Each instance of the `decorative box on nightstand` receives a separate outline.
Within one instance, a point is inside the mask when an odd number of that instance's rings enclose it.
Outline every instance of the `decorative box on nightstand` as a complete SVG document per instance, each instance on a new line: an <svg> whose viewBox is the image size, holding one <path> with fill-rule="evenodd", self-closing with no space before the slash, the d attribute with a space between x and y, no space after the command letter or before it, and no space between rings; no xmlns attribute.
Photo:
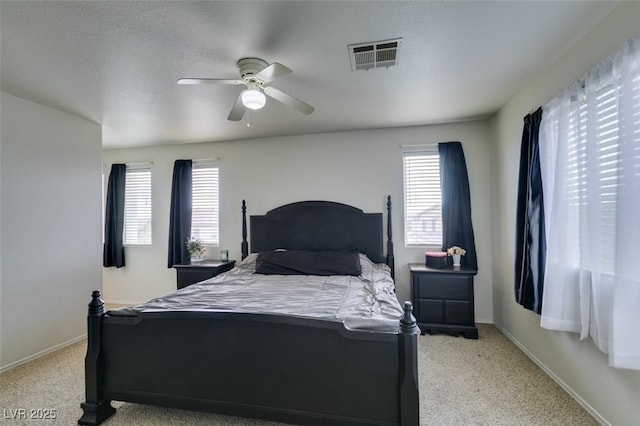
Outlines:
<svg viewBox="0 0 640 426"><path fill-rule="evenodd" d="M477 271L463 267L451 267L439 269L429 267L423 264L409 264L411 276L411 296L414 307L414 313L422 333L444 332L457 335L462 334L465 338L478 339L478 333L475 323L473 278Z"/></svg>
<svg viewBox="0 0 640 426"><path fill-rule="evenodd" d="M177 288L181 289L195 283L217 276L217 275L231 270L235 264L235 260L231 260L224 262L220 260L204 260L204 261L192 263L173 265L177 272Z"/></svg>

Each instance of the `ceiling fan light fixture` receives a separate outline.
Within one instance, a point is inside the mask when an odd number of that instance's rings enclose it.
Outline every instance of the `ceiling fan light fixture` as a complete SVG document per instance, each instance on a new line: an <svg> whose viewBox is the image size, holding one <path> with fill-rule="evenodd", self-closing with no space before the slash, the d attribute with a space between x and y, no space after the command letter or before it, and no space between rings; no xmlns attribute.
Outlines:
<svg viewBox="0 0 640 426"><path fill-rule="evenodd" d="M258 89L254 88L250 88L243 91L241 95L242 103L246 108L254 110L260 109L264 107L266 103L266 96Z"/></svg>

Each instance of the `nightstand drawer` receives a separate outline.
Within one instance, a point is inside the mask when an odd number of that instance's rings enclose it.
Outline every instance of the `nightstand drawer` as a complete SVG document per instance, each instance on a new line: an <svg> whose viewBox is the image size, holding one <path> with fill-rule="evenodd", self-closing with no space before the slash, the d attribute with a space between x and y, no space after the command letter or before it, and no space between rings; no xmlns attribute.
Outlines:
<svg viewBox="0 0 640 426"><path fill-rule="evenodd" d="M469 276L457 276L431 275L421 274L416 276L418 288L418 298L426 298L456 300L469 300L469 292L471 287Z"/></svg>
<svg viewBox="0 0 640 426"><path fill-rule="evenodd" d="M210 269L180 269L177 273L178 288L182 288L190 285L216 276L215 271Z"/></svg>
<svg viewBox="0 0 640 426"><path fill-rule="evenodd" d="M444 304L442 300L430 300L420 299L418 302L419 322L432 323L442 323L445 317Z"/></svg>
<svg viewBox="0 0 640 426"><path fill-rule="evenodd" d="M419 315L418 322L429 323L447 324L452 325L474 325L473 307L470 301L457 301L437 299L419 299L418 304L418 309Z"/></svg>
<svg viewBox="0 0 640 426"><path fill-rule="evenodd" d="M225 261L213 260L206 260L202 262L173 265L177 273L177 288L181 289L195 283L217 276L217 275L231 270L235 264L234 260Z"/></svg>
<svg viewBox="0 0 640 426"><path fill-rule="evenodd" d="M473 316L474 312L473 307L470 301L457 301L447 300L445 303L445 319L446 323L451 324L468 325L475 326Z"/></svg>

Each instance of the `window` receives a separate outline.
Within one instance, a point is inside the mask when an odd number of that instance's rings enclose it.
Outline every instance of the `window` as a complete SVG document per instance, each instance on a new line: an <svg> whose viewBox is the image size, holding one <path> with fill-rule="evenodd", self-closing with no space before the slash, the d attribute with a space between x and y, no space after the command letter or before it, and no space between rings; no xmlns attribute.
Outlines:
<svg viewBox="0 0 640 426"><path fill-rule="evenodd" d="M202 162L194 161L192 172L192 219L191 236L202 240L204 244L218 246L219 242L219 197L218 188L219 184L218 175L218 169L217 165L210 162Z"/></svg>
<svg viewBox="0 0 640 426"><path fill-rule="evenodd" d="M640 73L640 38L636 37L585 75L584 82L576 82L544 106L540 129L540 161L544 195L545 228L547 248L542 305L541 326L548 329L578 332L581 338L591 337L598 348L609 355L609 364L614 367L640 370L640 348L637 337L637 325L640 320L640 279L640 270L638 266L640 230L637 219L640 208Z"/></svg>
<svg viewBox="0 0 640 426"><path fill-rule="evenodd" d="M152 242L152 234L151 230L152 224L151 187L151 169L147 166L131 166L127 165L125 189L124 233L124 245L150 245Z"/></svg>
<svg viewBox="0 0 640 426"><path fill-rule="evenodd" d="M430 150L418 152L407 152L403 154L404 182L404 204L405 246L423 246L427 245L442 246L442 238L441 195L439 157L437 147Z"/></svg>

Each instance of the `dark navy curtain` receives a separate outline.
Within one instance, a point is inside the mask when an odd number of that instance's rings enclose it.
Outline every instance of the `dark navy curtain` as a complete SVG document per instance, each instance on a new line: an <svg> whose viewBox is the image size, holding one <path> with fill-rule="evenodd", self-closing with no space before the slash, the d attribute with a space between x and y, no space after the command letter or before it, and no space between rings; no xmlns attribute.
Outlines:
<svg viewBox="0 0 640 426"><path fill-rule="evenodd" d="M520 164L518 187L516 229L515 291L515 300L524 307L539 314L541 313L545 263L546 259L546 246L544 216L544 205L539 152L539 128L543 112L540 107L537 111L524 117L524 122L521 145Z"/></svg>
<svg viewBox="0 0 640 426"><path fill-rule="evenodd" d="M440 164L440 173L442 200L443 252L453 246L458 246L466 250L466 254L462 258L461 265L473 269L478 270L473 227L472 223L470 194L468 176L463 148L460 142L447 142L438 144Z"/></svg>
<svg viewBox="0 0 640 426"><path fill-rule="evenodd" d="M125 257L123 240L124 224L124 215L126 172L126 164L112 164L108 182L105 210L105 230L104 235L105 241L103 247L103 267L110 267L114 266L118 268L125 266Z"/></svg>
<svg viewBox="0 0 640 426"><path fill-rule="evenodd" d="M180 264L188 262L190 257L185 243L190 236L191 231L192 209L192 160L176 160L174 164L170 211L169 239L168 256L168 267L171 268L176 264Z"/></svg>

